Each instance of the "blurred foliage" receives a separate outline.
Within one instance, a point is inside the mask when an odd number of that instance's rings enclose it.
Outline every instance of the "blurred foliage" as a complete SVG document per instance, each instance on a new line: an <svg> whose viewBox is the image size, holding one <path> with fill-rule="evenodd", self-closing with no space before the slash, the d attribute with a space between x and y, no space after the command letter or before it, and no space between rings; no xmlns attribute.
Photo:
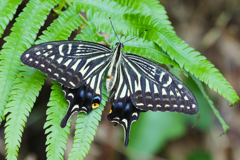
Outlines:
<svg viewBox="0 0 240 160"><path fill-rule="evenodd" d="M187 156L186 160L212 160L212 158L209 152L201 150L196 150L192 152L191 151L190 155Z"/></svg>

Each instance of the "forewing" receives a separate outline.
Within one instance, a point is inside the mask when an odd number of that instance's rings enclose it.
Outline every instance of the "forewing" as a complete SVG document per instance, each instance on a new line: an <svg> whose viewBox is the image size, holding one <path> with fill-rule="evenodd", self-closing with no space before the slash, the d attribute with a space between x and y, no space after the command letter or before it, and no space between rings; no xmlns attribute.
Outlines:
<svg viewBox="0 0 240 160"><path fill-rule="evenodd" d="M110 58L112 51L111 49L105 46L96 43L83 41L55 41L53 42L49 42L36 45L32 47L23 53L21 57L21 61L28 66L33 67L41 71L46 74L53 79L67 87L74 89L79 87L93 74L104 68L107 62Z"/></svg>
<svg viewBox="0 0 240 160"><path fill-rule="evenodd" d="M198 105L196 99L192 93L180 80L170 73L164 69L152 62L144 58L131 54L125 54L123 58L124 75L127 80L130 89L130 93L131 99L134 105L141 110L148 111L148 110L157 111L167 111L180 112L188 114L196 114L198 111Z"/></svg>
<svg viewBox="0 0 240 160"><path fill-rule="evenodd" d="M103 69L94 74L85 81L79 88L75 89L71 89L67 87L63 86L62 87L63 92L64 90L66 100L69 102L69 106L67 112L60 125L62 128L66 126L67 122L72 115L76 112L83 112L87 114L89 114L91 110L97 107L101 104L102 94L102 83L104 75L105 72L109 64L109 62L108 62Z"/></svg>
<svg viewBox="0 0 240 160"><path fill-rule="evenodd" d="M108 120L112 122L115 122L123 126L125 134L125 138L124 143L126 147L128 146L130 130L132 122L137 121L139 118L140 114L140 110L135 107L131 101L130 95L130 91L126 82L126 78L125 80L123 75L122 68L122 67L120 67L118 77L118 81L117 88L113 94L113 102L111 110L108 116Z"/></svg>

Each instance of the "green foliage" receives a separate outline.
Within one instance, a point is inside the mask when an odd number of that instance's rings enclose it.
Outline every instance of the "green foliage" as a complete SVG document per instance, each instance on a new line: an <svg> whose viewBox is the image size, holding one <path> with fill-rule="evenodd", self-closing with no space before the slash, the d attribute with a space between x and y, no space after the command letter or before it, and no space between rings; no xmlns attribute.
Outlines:
<svg viewBox="0 0 240 160"><path fill-rule="evenodd" d="M132 130L130 136L131 141L129 142L129 146L128 153L129 157L134 160L137 159L149 159L153 153L154 153L158 150L163 148L165 143L169 140L172 140L177 138L181 136L185 133L186 129L184 122L184 118L183 118L182 114L166 112L147 112L145 113L141 113L141 118L135 123L133 123ZM131 148L133 148L139 153L137 154L132 154L135 152L130 152Z"/></svg>
<svg viewBox="0 0 240 160"><path fill-rule="evenodd" d="M149 59L157 63L169 64L173 66L177 69L181 69L187 74L188 72L196 77L194 79L216 115L219 119L223 126L225 134L228 127L223 120L203 89L201 81L205 83L212 89L216 91L232 103L236 103L239 98L230 85L214 66L202 56L177 37L166 14L164 7L159 4L157 0L127 0L72 0L68 1L60 0L30 0L18 17L11 30L11 34L3 39L7 42L3 46L0 53L0 124L6 116L5 140L7 155L7 159L12 160L17 159L20 144L26 121L36 100L46 75L24 65L20 61L20 56L26 49L30 48L33 43L37 44L50 41L63 40L68 39L73 31L80 27L83 33L77 35L75 39L97 42L103 41L109 44L99 33L101 32L114 33L109 22L109 17L111 17L117 33L125 35L119 38L123 41L129 39L147 29L148 31L139 38L133 40L125 44L124 51L134 53ZM52 91L47 111L47 120L44 126L45 133L48 134L46 143L47 159L63 159L64 150L67 139L70 132L70 121L65 129L61 129L59 125L67 109L68 105L58 83L53 82ZM83 159L88 152L101 117L102 111L108 95L103 84L103 98L102 103L99 108L93 110L89 115L79 114L76 123L74 142L71 151L69 155L69 159ZM180 136L184 133L185 129L183 126L182 119L177 116L169 116L165 113L156 113L152 115L143 113L140 121L146 122L144 117L154 121L161 121L168 118L172 126L176 126L174 119L178 122L177 127L172 130L172 134L167 134L161 135L162 139L158 139L154 145L149 147L148 153L153 153L155 149L159 148L167 139ZM16 10L21 1L19 0L2 0L0 3L0 36L1 36ZM59 15L42 34L35 43L35 40L40 29L50 12L58 3L59 5L55 10ZM138 147L141 138L129 142L131 147ZM88 21L83 18L79 13L81 11L87 12ZM150 128L156 130L152 134L156 133L163 128L169 129L167 125L160 128ZM139 137L151 129L144 127L143 132L139 132ZM117 41L113 34L110 37L112 44ZM142 141L142 145L148 142ZM64 11L60 10L64 7Z"/></svg>
<svg viewBox="0 0 240 160"><path fill-rule="evenodd" d="M108 94L106 90L106 86L104 84L102 88L103 90L102 96L103 102L100 106L87 115L84 113L82 113L78 114L76 122L76 125L75 130L76 128L74 139L72 148L69 155L69 160L83 159L86 155L87 154L89 149L90 149L90 145L94 138L99 122L101 119L102 112L106 103L105 103L107 100Z"/></svg>
<svg viewBox="0 0 240 160"><path fill-rule="evenodd" d="M102 89L102 101L101 106L93 110L87 115L83 113L78 114L76 122L76 126L75 129L76 129L72 148L69 155L69 160L83 159L86 155L87 154L89 149L90 149L90 145L96 133L96 132L99 122L101 119L102 112L106 104L107 98L109 94L107 93L105 83L104 84L105 80L104 78ZM99 42L103 40L104 38L97 34L95 25L93 23L89 23L85 28L80 35L79 33L75 39L76 40L85 40L95 42Z"/></svg>
<svg viewBox="0 0 240 160"><path fill-rule="evenodd" d="M190 154L188 156L186 159L187 160L213 160L213 159L210 154L209 151L206 151L198 149L199 150L196 150Z"/></svg>
<svg viewBox="0 0 240 160"><path fill-rule="evenodd" d="M21 64L19 59L21 54L28 48L30 47L36 37L37 33L47 16L47 14L56 3L49 1L32 1L28 3L25 9L19 16L13 26L11 30L11 34L5 38L6 42L3 46L0 52L1 53L0 57L1 61L0 68L0 114L1 112L0 118L0 122L4 119L3 111L9 99L10 93L12 88L14 84L14 81L17 76L19 72L19 68Z"/></svg>
<svg viewBox="0 0 240 160"><path fill-rule="evenodd" d="M15 80L15 84L11 92L11 96L8 103L5 112L5 116L7 113L11 113L7 116L6 121L7 121L5 125L6 129L5 128L6 149L8 153L7 155L7 159L13 160L17 157L22 135L23 129L25 126L26 121L37 97L41 88L44 82L42 78L46 77L44 74L37 71L35 69L24 66L19 67L21 72L20 72L17 79ZM25 81L21 81L21 77L30 77ZM24 71L26 70L26 67L28 71Z"/></svg>
<svg viewBox="0 0 240 160"><path fill-rule="evenodd" d="M70 132L70 120L67 125L64 129L60 127L60 123L68 106L68 105L67 101L66 101L60 85L54 81L53 82L52 91L48 106L50 106L47 110L47 120L44 126L45 132L45 134L48 134L47 137L46 145L48 145L46 149L47 153L47 158L50 159L63 159L64 150L62 149L66 149L66 145L65 145L67 141L68 135Z"/></svg>
<svg viewBox="0 0 240 160"><path fill-rule="evenodd" d="M146 17L139 14L128 14L130 13L122 14L116 14L105 12L92 13L91 9L88 13L88 19L95 23L99 27L101 32L112 32L111 25L107 23L108 17L112 17L113 24L115 24L115 29L118 33L122 33L125 35L136 35L145 30L149 30L148 31L144 38L150 41L151 40L160 46L163 50L169 54L170 58L176 61L180 66L182 68L191 73L196 77L207 84L210 88L216 91L231 102L234 105L239 99L237 94L232 87L213 65L203 56L201 56L199 52L195 51L174 34L173 32L168 30L165 26L152 19L151 16Z"/></svg>
<svg viewBox="0 0 240 160"><path fill-rule="evenodd" d="M204 97L207 101L211 108L213 112L218 119L222 125L224 132L223 130L223 134L225 134L229 128L229 127L225 122L223 118L221 116L218 110L215 108L213 103L211 99L210 99L205 91L205 90L200 80L195 77L192 75L191 75L193 79L198 86Z"/></svg>
<svg viewBox="0 0 240 160"><path fill-rule="evenodd" d="M141 15L146 16L144 17L150 16L169 30L173 31L173 26L172 28L171 23L168 19L168 15L167 17L165 9L161 4L160 5L158 0L137 0L139 1L131 0L127 0L129 1L123 0L113 0L124 6L126 6L135 10L139 10Z"/></svg>
<svg viewBox="0 0 240 160"><path fill-rule="evenodd" d="M10 21L12 20L18 6L21 2L21 0L1 0L0 3L0 18L1 16L0 23L0 37L2 37L2 35L7 26L9 22Z"/></svg>
<svg viewBox="0 0 240 160"><path fill-rule="evenodd" d="M6 42L3 46L0 57L1 61L0 70L0 95L1 93L0 102L1 117L0 122L1 122L5 115L9 114L6 119L7 120L5 132L6 136L5 137L6 141L7 159L13 160L17 158L19 147L20 145L23 128L25 125L27 117L29 114L43 83L41 79L42 72L37 75L34 70L30 76L31 71L24 74L25 67L21 67L20 59L20 55L33 43L38 31L46 18L47 14L56 3L57 2L43 1L32 1L27 4L25 9L19 16L16 20L16 22L11 30L11 34L7 37L5 37ZM28 77L28 80L24 81L20 80L22 76ZM2 112L6 106L6 109L2 115Z"/></svg>
<svg viewBox="0 0 240 160"><path fill-rule="evenodd" d="M61 86L55 82L53 84L52 91L48 105L49 107L47 111L47 121L44 126L44 129L46 129L45 133L48 134L47 137L46 145L48 145L46 149L48 159L63 159L64 149L66 149L66 144L70 131L69 126L70 128L70 122L63 130L60 126L60 123L66 112L68 107L68 104L61 89ZM78 9L74 7L70 7L60 15L58 19L54 20L54 22L47 29L36 43L38 44L43 42L61 40L67 39L70 35L73 30L77 29L81 22L82 24Z"/></svg>
<svg viewBox="0 0 240 160"><path fill-rule="evenodd" d="M162 48L152 41L145 40L144 38L136 38L138 39L134 39L124 44L123 52L128 53L134 53L138 55L142 56L156 63L167 64L165 65L169 64L178 69L180 69L179 64L174 61L170 58L168 54L162 50ZM111 34L110 37L110 41L114 44L119 41L118 40L116 36L114 35L116 34ZM120 37L120 41L123 42L124 42L132 38L133 37L127 36L129 37Z"/></svg>

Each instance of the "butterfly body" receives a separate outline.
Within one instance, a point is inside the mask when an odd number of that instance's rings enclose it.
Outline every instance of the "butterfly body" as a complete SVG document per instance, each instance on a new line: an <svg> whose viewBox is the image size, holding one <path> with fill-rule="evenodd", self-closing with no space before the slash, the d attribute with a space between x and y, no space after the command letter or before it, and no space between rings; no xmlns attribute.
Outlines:
<svg viewBox="0 0 240 160"><path fill-rule="evenodd" d="M108 70L106 82L107 92L110 92L113 88L116 82L119 68L121 61L123 53L122 51L122 47L123 47L122 43L116 43L116 48L113 52L112 58L110 64L109 70Z"/></svg>
<svg viewBox="0 0 240 160"><path fill-rule="evenodd" d="M110 99L112 106L108 116L109 121L118 123L123 126L125 133L125 146L128 146L129 135L131 124L139 119L141 112L150 111L166 111L179 112L187 114L196 114L198 111L198 105L194 96L191 92L180 80L170 73L156 64L142 57L132 54L122 52L123 44L117 42L115 51L101 44L85 41L57 41L53 42L48 42L33 46L22 54L21 61L28 66L33 67L41 71L58 82L62 84L62 90L64 91L66 100L70 103L65 116L61 123L61 127L65 127L68 120L75 112L82 112L89 114L92 110L100 105L102 98L102 82L106 71L107 75L106 82L107 92L111 91Z"/></svg>

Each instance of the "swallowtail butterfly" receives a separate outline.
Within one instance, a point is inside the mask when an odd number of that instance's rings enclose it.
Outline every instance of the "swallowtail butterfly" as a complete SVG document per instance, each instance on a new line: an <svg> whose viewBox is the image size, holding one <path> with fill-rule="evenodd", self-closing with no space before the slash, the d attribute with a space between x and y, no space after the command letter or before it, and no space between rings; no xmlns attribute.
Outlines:
<svg viewBox="0 0 240 160"><path fill-rule="evenodd" d="M162 111L181 112L187 114L196 114L198 111L198 105L194 96L191 92L180 80L170 73L156 64L142 57L129 53L122 53L123 43L118 42L115 49L113 50L106 46L96 43L85 41L54 41L36 45L25 51L21 57L21 61L28 66L36 68L46 74L53 79L62 84L62 90L64 91L66 100L70 103L66 114L61 123L61 127L65 127L68 120L75 112L84 112L88 114L95 108L100 105L102 97L102 83L105 72L107 72L106 85L108 92L111 91L110 95L112 103L112 106L108 116L108 120L122 125L125 131L125 146L128 145L131 123L138 120L141 112L150 111Z"/></svg>

